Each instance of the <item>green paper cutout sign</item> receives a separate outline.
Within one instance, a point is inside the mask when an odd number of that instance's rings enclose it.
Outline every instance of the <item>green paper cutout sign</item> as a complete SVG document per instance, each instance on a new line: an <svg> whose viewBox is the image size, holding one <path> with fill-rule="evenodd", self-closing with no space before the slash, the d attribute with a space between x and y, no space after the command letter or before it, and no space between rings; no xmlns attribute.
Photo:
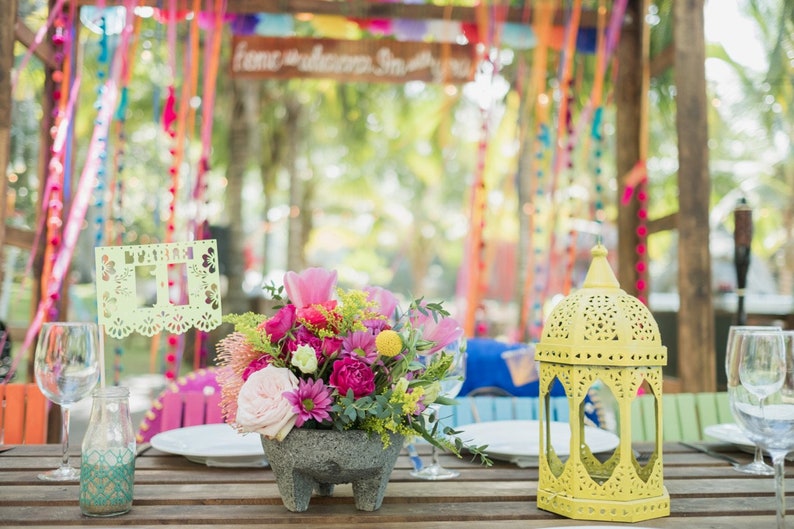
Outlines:
<svg viewBox="0 0 794 529"><path fill-rule="evenodd" d="M98 323L104 326L108 335L114 338L123 338L134 332L150 337L162 331L174 334L183 334L192 327L208 332L221 324L222 318L217 244L214 239L197 241L142 245L95 247L95 253Z"/></svg>

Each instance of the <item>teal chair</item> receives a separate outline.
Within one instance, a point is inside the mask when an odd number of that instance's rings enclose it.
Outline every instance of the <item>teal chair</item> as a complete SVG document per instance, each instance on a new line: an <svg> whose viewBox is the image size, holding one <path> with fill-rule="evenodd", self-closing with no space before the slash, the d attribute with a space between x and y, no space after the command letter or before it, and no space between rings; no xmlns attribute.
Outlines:
<svg viewBox="0 0 794 529"><path fill-rule="evenodd" d="M505 420L539 420L539 397L520 397L500 395L468 395L457 398L458 404L454 406L442 406L439 416L442 423L448 426L455 427L478 422L485 422ZM555 421L567 422L569 418L568 402L566 397L550 397L550 403L551 419Z"/></svg>

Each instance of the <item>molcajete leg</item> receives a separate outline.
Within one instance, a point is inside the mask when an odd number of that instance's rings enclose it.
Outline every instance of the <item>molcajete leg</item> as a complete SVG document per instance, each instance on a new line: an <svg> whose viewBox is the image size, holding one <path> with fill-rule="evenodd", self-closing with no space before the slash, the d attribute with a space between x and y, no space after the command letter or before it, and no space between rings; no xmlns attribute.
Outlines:
<svg viewBox="0 0 794 529"><path fill-rule="evenodd" d="M376 511L381 505L390 476L390 468L388 472L381 472L376 476L366 479L362 479L352 482L353 493L355 501L356 509L364 511Z"/></svg>
<svg viewBox="0 0 794 529"><path fill-rule="evenodd" d="M307 510L309 505L313 490L319 484L313 479L292 468L286 469L282 467L279 471L277 482L279 490L284 506L289 510L293 512L303 512Z"/></svg>

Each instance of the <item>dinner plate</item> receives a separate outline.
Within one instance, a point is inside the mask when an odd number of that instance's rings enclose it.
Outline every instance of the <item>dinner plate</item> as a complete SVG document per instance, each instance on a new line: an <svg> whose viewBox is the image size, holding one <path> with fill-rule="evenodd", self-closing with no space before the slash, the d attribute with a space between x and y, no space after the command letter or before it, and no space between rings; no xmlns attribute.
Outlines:
<svg viewBox="0 0 794 529"><path fill-rule="evenodd" d="M475 423L455 428L461 431L460 438L468 443L479 446L488 445L485 451L492 458L514 462L526 458L537 458L539 454L539 432L540 422L531 420L507 420ZM595 427L585 426L585 439L592 453L606 452L615 449L619 444L619 437L612 433ZM568 423L560 422L550 422L550 436L553 447L558 456L569 456L570 434L570 427Z"/></svg>
<svg viewBox="0 0 794 529"><path fill-rule="evenodd" d="M706 435L718 440L736 445L740 447L754 449L754 443L748 439L737 424L733 423L724 423L722 424L716 424L705 427L703 431Z"/></svg>
<svg viewBox="0 0 794 529"><path fill-rule="evenodd" d="M192 426L161 432L153 436L150 441L153 448L165 452L184 456L191 461L212 466L266 466L267 462L261 442L260 436L255 434L239 434L230 425L222 423Z"/></svg>

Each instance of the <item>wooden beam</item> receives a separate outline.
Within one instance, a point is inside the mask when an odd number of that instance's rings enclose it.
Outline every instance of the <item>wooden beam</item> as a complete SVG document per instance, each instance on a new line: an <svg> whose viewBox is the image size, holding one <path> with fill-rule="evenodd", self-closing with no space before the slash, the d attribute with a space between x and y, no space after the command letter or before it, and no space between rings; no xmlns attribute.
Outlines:
<svg viewBox="0 0 794 529"><path fill-rule="evenodd" d="M473 23L477 22L477 7L465 6L450 6L395 2L374 2L363 0L356 0L344 2L329 2L325 0L228 0L227 13L309 13L321 15L337 15L367 19L427 19L450 20ZM505 21L518 23L532 20L532 9L527 12L519 7L510 7L505 15ZM582 13L581 27L597 27L597 13L593 10L588 10ZM564 13L558 10L555 21L559 26L564 22Z"/></svg>
<svg viewBox="0 0 794 529"><path fill-rule="evenodd" d="M306 13L318 15L332 15L363 19L404 19L427 20L445 20L476 23L478 7L392 2L374 2L368 0L331 1L325 0L227 0L227 13L242 14L267 13L278 14L297 14ZM527 11L520 7L509 7L505 16L505 21L516 23L531 23L533 13L531 9ZM580 27L587 28L597 28L597 11L587 9L582 12ZM162 0L141 0L138 4L153 7L162 6ZM555 14L555 25L564 25L566 17L565 13L561 10ZM78 0L78 5L94 5L99 3L95 0ZM120 5L120 0L108 0L105 5Z"/></svg>
<svg viewBox="0 0 794 529"><path fill-rule="evenodd" d="M43 39L45 40L37 45L34 51L34 55L42 61L43 63L51 68L56 68L56 63L54 57L54 52L50 44L48 39ZM34 44L35 36L35 32L26 26L21 20L17 20L14 26L14 31L16 39L26 47L31 48Z"/></svg>
<svg viewBox="0 0 794 529"><path fill-rule="evenodd" d="M18 228L10 226L5 226L5 245L18 247L32 252L35 236L32 230Z"/></svg>
<svg viewBox="0 0 794 529"><path fill-rule="evenodd" d="M647 224L648 235L655 233L672 230L676 230L678 225L678 217L679 213L675 212L666 216L655 219L649 220Z"/></svg>
<svg viewBox="0 0 794 529"><path fill-rule="evenodd" d="M678 188L684 191L679 194L678 243L678 289L680 304L678 316L678 372L684 392L712 392L716 390L716 366L714 322L711 282L711 263L709 247L709 211L710 183L708 161L707 99L705 69L704 0L688 0L673 2L673 34L675 51L676 119L679 159Z"/></svg>

